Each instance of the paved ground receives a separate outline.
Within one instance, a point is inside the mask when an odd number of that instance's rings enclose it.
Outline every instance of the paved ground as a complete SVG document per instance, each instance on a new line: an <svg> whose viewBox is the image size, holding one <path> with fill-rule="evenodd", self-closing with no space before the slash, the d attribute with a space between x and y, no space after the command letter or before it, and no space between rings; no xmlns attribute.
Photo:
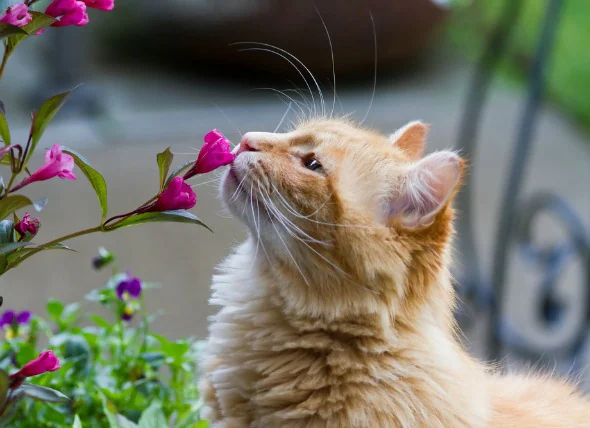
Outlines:
<svg viewBox="0 0 590 428"><path fill-rule="evenodd" d="M239 139L237 130L274 130L286 107L268 92L250 91L248 86L198 79L191 81L126 70L111 70L89 82L102 93L111 113L111 119L92 122L72 119L58 122L48 130L42 146L61 143L80 149L108 179L111 214L130 209L153 193L158 179L154 155L168 144L178 153L195 152L189 147L199 147L202 134L216 126L235 140ZM207 316L213 311L207 304L210 278L215 264L245 235L242 227L222 215L213 185L197 186L199 201L194 212L215 230L215 234L187 225L152 225L128 229L118 234L87 237L70 242L79 252L74 255L56 252L39 255L33 263L1 277L0 286L7 307L26 308L39 312L49 296L71 301L81 299L85 293L105 281L105 275L91 271L89 261L98 246L103 245L117 253L122 264L145 279L163 284L148 298L151 308L164 311L156 329L174 336L193 335L205 337ZM450 57L428 69L395 80L381 77L366 125L389 133L409 120L421 119L432 124L430 149L453 147L470 68ZM533 155L527 168L524 196L539 190L550 190L561 193L575 208L590 228L590 147L587 137L551 106L542 108ZM489 268L492 240L495 234L499 200L523 99L523 93L498 83L488 104L480 135L478 158L472 161L472 171L475 176L475 206L477 233L485 268ZM76 183L55 181L30 187L36 196L49 196L49 204L41 216L43 227L37 240L41 242L66 232L94 225L98 218L98 207L93 192L82 178ZM512 322L524 326L536 340L555 343L562 334L542 335L534 329L532 304L538 277L526 271L515 254L511 268L508 310ZM572 306L571 316L565 322L565 331L571 331L582 310L580 264L574 262L563 277L562 291ZM340 87L338 93L343 110L360 119L364 116L371 98L371 81L363 85ZM537 227L541 241L558 236L556 225L543 222ZM14 79L20 71L27 77L25 58L11 68L5 80ZM4 85L2 96L13 102L19 102L19 92ZM471 337L477 350L481 339L477 334ZM16 111L13 116L17 122L23 123L23 116ZM23 127L15 134L24 136L27 128ZM190 155L178 155L179 160L189 160Z"/></svg>

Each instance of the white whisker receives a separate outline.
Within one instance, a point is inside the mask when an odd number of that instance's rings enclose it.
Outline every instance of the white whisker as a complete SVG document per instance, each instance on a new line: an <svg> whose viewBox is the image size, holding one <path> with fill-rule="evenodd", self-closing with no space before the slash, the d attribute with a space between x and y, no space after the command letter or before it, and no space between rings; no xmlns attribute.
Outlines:
<svg viewBox="0 0 590 428"><path fill-rule="evenodd" d="M376 89L377 77L377 60L378 56L377 45L377 38L376 34L375 23L372 13L370 11L370 17L372 25L373 32L374 46L374 73L373 90L369 106L365 114L365 115L360 123L363 124L367 118L372 107L374 101Z"/></svg>
<svg viewBox="0 0 590 428"><path fill-rule="evenodd" d="M314 96L313 97L313 92L303 73L301 71L290 59L283 55L270 49L258 48L245 48L238 51L260 51L272 53L282 58L291 64L296 70L305 82L308 89L313 102L314 110L317 113ZM258 44L260 43L254 42L248 42L251 43ZM248 43L247 41L242 43ZM265 43L261 45L266 45Z"/></svg>
<svg viewBox="0 0 590 428"><path fill-rule="evenodd" d="M215 104L216 109L222 114L229 124L237 130L240 135L241 138L243 135L240 130L229 118L226 114L219 106ZM230 142L233 145L231 146L235 146L234 144Z"/></svg>
<svg viewBox="0 0 590 428"><path fill-rule="evenodd" d="M280 127L283 123L288 114L290 109L291 109L292 104L290 102L288 106L288 107L283 115L280 120L278 124L273 132L276 133Z"/></svg>
<svg viewBox="0 0 590 428"><path fill-rule="evenodd" d="M320 99L320 106L322 109L322 115L325 116L325 104L323 94L321 88L313 74L307 66L298 58L294 55L289 52L274 45L260 42L240 42L234 44L253 44L261 46L266 46L277 50L288 55L296 61L305 69L312 79L318 91ZM310 92L313 100L313 94L310 88ZM277 52L272 51L268 51L278 54ZM315 101L314 106L315 108Z"/></svg>
<svg viewBox="0 0 590 428"><path fill-rule="evenodd" d="M333 102L332 109L330 113L330 118L332 117L334 112L336 101L336 83L335 64L333 47L330 35L327 27L324 20L319 11L316 5L314 3L314 7L321 21L327 36L329 44L331 56L332 66L333 88Z"/></svg>

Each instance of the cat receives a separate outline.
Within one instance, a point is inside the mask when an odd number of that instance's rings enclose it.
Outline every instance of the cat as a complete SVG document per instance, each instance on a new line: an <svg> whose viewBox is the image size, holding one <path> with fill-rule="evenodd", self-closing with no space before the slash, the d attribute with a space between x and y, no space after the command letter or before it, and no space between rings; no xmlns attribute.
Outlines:
<svg viewBox="0 0 590 428"><path fill-rule="evenodd" d="M465 168L463 160L453 151L439 151L423 156L428 126L418 121L409 123L389 137L362 128L352 122L339 119L313 119L286 133L247 132L236 150L236 159L222 179L221 195L229 211L249 228L249 237L221 265L213 279L211 303L222 307L212 318L203 365L204 374L201 386L204 403L202 414L216 428L251 428L510 427L590 427L590 402L568 382L535 375L502 375L468 355L459 343L453 313L455 298L450 271L453 224L452 202Z"/></svg>

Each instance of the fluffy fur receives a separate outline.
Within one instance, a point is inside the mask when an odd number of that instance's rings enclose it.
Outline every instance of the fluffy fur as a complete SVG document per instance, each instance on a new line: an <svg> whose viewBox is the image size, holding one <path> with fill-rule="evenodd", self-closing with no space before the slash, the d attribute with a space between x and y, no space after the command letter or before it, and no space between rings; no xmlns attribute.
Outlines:
<svg viewBox="0 0 590 428"><path fill-rule="evenodd" d="M453 152L439 152L422 158L427 127L415 121L388 138L341 120L314 120L286 134L247 133L241 151L222 183L222 196L230 211L250 228L250 237L221 264L219 274L214 277L211 303L222 307L211 320L202 386L205 408L202 416L210 420L215 428L256 428L501 427L590 427L590 403L568 383L541 377L500 376L470 357L460 346L453 317L454 293L449 272L453 214L451 203L463 170L463 161ZM314 171L305 167L313 157L322 165Z"/></svg>

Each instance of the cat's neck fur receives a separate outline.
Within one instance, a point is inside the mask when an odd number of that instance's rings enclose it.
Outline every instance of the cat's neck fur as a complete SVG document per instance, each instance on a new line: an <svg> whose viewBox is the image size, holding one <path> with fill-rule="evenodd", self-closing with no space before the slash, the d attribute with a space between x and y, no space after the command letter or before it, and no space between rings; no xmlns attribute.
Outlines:
<svg viewBox="0 0 590 428"><path fill-rule="evenodd" d="M330 284L308 284L293 275L283 275L281 270L289 268L276 265L261 253L254 261L255 245L252 237L221 265L222 274L215 278L212 302L236 308L253 319L250 328L273 333L255 344L258 348L266 346L268 353L288 346L295 352L310 348L333 356L332 371L352 370L355 364L367 365L361 371L373 369L387 373L390 391L398 425L406 426L439 426L435 421L440 421L440 426L480 426L487 420L487 398L483 381L484 371L461 348L456 341L452 319L452 289L447 269L443 268L436 278L437 284L432 284L440 295L432 297L428 304L413 308L396 307L394 295L391 299L382 294L367 294L366 289L362 299L352 295L344 310L339 311L327 291L325 300L317 299L317 289ZM309 293L309 287L316 287L316 292L312 297ZM361 354L357 362L350 356ZM285 345L286 337L291 342Z"/></svg>

